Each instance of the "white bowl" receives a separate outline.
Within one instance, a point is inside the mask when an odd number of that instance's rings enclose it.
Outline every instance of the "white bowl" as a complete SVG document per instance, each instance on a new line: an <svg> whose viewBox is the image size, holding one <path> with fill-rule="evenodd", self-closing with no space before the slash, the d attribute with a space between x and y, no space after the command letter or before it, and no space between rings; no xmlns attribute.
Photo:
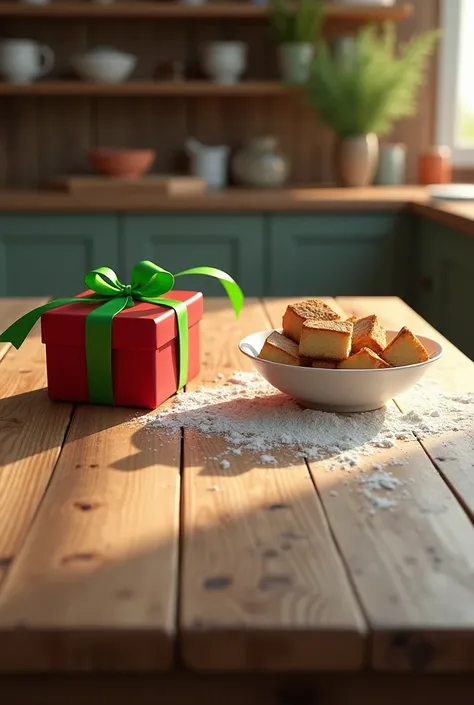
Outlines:
<svg viewBox="0 0 474 705"><path fill-rule="evenodd" d="M246 68L247 56L247 46L244 42L224 41L211 42L204 46L202 53L202 64L205 72L214 82L225 85L231 85L237 82L239 78Z"/></svg>
<svg viewBox="0 0 474 705"><path fill-rule="evenodd" d="M443 347L432 339L422 336L417 336L425 347L430 357L428 361L404 367L377 369L332 369L301 367L276 363L260 359L258 355L266 339L273 330L266 330L249 335L239 342L239 348L242 353L251 359L255 367L272 386L293 398L305 407L326 411L347 413L372 411L379 408L417 383L425 373L443 354ZM387 331L387 342L391 340L398 331Z"/></svg>
<svg viewBox="0 0 474 705"><path fill-rule="evenodd" d="M105 53L103 55L90 53L92 54L78 54L71 57L71 65L79 76L85 80L102 83L120 83L127 79L131 74L135 68L137 61L136 56L129 54L110 55Z"/></svg>

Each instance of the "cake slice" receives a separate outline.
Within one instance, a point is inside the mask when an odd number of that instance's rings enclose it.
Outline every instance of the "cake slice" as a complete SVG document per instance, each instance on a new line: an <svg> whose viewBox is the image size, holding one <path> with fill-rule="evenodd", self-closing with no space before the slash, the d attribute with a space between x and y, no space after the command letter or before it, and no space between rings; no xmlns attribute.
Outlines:
<svg viewBox="0 0 474 705"><path fill-rule="evenodd" d="M422 362L427 361L429 357L428 353L422 344L418 339L407 327L403 327L388 345L383 352L381 357L390 364L396 367L401 366L405 366Z"/></svg>
<svg viewBox="0 0 474 705"><path fill-rule="evenodd" d="M341 321L324 321L315 319L308 320L303 324L299 349L300 355L317 360L341 361L349 356L351 348L353 324Z"/></svg>
<svg viewBox="0 0 474 705"><path fill-rule="evenodd" d="M362 348L361 350L339 363L338 367L342 369L369 369L388 368L391 366L369 348Z"/></svg>
<svg viewBox="0 0 474 705"><path fill-rule="evenodd" d="M312 368L330 368L335 369L337 366L336 362L331 361L327 360L313 360L311 364Z"/></svg>
<svg viewBox="0 0 474 705"><path fill-rule="evenodd" d="M340 316L323 302L317 299L312 299L289 305L284 315L282 324L284 334L299 344L303 323L309 319L328 320L339 320Z"/></svg>
<svg viewBox="0 0 474 705"><path fill-rule="evenodd" d="M277 331L273 331L267 338L258 356L259 358L273 362L298 366L300 365L299 346L293 341L289 339Z"/></svg>
<svg viewBox="0 0 474 705"><path fill-rule="evenodd" d="M359 352L364 347L371 349L375 353L379 354L386 348L386 334L385 330L379 321L376 315L370 315L356 320L353 324L352 354Z"/></svg>

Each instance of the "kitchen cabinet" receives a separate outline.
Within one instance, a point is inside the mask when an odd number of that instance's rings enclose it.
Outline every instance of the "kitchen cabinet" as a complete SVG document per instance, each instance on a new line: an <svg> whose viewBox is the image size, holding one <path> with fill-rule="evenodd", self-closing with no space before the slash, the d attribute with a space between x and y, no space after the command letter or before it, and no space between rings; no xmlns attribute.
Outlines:
<svg viewBox="0 0 474 705"><path fill-rule="evenodd" d="M263 281L264 264L263 260L264 216L197 214L185 215L132 214L123 216L120 233L123 238L123 256L126 269L130 272L134 264L143 259L149 259L173 273L191 267L205 265L214 266L227 272L236 279L247 295L256 296L264 294ZM199 289L206 295L223 295L223 290L218 281L205 277L193 277L179 278L178 287L190 290Z"/></svg>
<svg viewBox="0 0 474 705"><path fill-rule="evenodd" d="M0 215L0 296L69 296L84 290L84 274L94 267L106 265L116 269L118 265L118 218L110 214L87 215L83 214L54 215L44 214Z"/></svg>
<svg viewBox="0 0 474 705"><path fill-rule="evenodd" d="M268 274L268 294L273 295L382 295L395 293L396 285L395 268L396 247L399 219L395 213L358 213L274 216L270 218L269 237L270 264Z"/></svg>
<svg viewBox="0 0 474 705"><path fill-rule="evenodd" d="M429 220L421 220L419 226L419 272L417 285L418 291L418 311L424 317L467 355L474 359L474 334L470 319L474 289L474 238Z"/></svg>

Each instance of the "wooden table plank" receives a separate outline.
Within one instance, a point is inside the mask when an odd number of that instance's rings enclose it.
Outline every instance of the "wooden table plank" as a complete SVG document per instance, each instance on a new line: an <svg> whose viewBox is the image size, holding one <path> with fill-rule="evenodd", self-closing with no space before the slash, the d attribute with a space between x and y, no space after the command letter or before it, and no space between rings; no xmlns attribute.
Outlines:
<svg viewBox="0 0 474 705"><path fill-rule="evenodd" d="M341 469L329 469L328 461L310 462L310 468L333 532L357 591L372 632L372 657L375 668L402 670L461 670L474 667L473 649L474 641L474 530L468 518L416 439L392 449L382 449L369 456L360 456L356 467L349 473ZM391 511L373 511L361 491L360 475L371 471L374 466L383 466L394 458L405 465L388 467L401 482L408 496L402 497ZM266 307L277 328L287 300L266 301ZM355 308L347 300L337 299L351 313ZM374 302L364 303L367 312ZM379 310L384 311L384 302L379 301ZM401 327L404 321L399 319L395 327Z"/></svg>
<svg viewBox="0 0 474 705"><path fill-rule="evenodd" d="M291 453L273 451L275 466L261 466L255 456L245 451L230 462L230 468L222 468L215 458L224 448L224 440L184 430L183 567L181 586L181 643L186 664L196 669L251 670L357 669L361 667L364 649L364 623L305 464L291 465L295 460ZM251 363L238 352L237 341L246 334L269 326L269 322L259 302L248 301L239 321L235 322L228 303L207 300L202 336L204 367L203 379L211 383L218 373L251 368Z"/></svg>
<svg viewBox="0 0 474 705"><path fill-rule="evenodd" d="M0 592L0 670L155 670L169 668L173 657L177 587L180 433L165 437L148 433L136 417L138 412L125 409L81 406L76 412L50 486L24 546Z"/></svg>
<svg viewBox="0 0 474 705"><path fill-rule="evenodd" d="M70 419L72 411L71 404L54 404L48 400L45 388L46 378L43 347L37 327L18 352L8 344L0 344L0 408L0 584L8 569L14 561L53 472ZM32 308L45 302L45 299L13 299L0 301L0 329L4 329L18 317Z"/></svg>
<svg viewBox="0 0 474 705"><path fill-rule="evenodd" d="M434 381L441 391L448 394L464 394L474 391L474 366L471 360L432 327L421 317L397 297L384 298L343 298L337 299L343 307L356 315L363 315L369 311L377 313L387 328L395 328L405 324L419 334L434 338L444 345L445 354L428 375L428 379ZM474 520L474 475L473 471L474 437L474 418L471 428L461 433L451 433L425 439L422 443L426 451ZM406 413L416 406L416 392L405 394L397 400L397 404Z"/></svg>

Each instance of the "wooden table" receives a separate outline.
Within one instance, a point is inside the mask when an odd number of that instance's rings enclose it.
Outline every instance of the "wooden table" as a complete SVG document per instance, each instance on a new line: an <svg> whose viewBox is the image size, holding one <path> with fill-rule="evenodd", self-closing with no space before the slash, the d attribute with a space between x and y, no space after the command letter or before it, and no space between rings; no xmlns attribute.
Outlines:
<svg viewBox="0 0 474 705"><path fill-rule="evenodd" d="M322 462L288 466L292 453L275 451L276 467L261 466L249 455L238 456L227 471L208 459L223 449L222 439L201 437L196 431L170 435L149 434L139 422L137 410L54 404L47 399L41 338L32 335L18 352L3 344L0 355L0 703L57 705L86 703L216 703L223 699L231 705L383 703L389 705L430 701L430 705L472 700L474 689L474 432L465 432L403 444L406 465L395 468L399 476L412 479L409 498L394 510L371 515L362 507L363 498ZM207 300L202 335L202 381L212 384L218 374L250 366L236 349L237 340L250 332L279 324L285 300L250 300L236 323L227 300ZM406 324L419 333L442 337L398 299L339 299L331 302L349 314L376 312L391 329ZM474 364L445 340L447 354L431 374L446 391L474 391ZM8 300L0 304L0 328L40 301ZM387 449L380 449L362 470L389 457ZM224 491L210 491L218 483Z"/></svg>

